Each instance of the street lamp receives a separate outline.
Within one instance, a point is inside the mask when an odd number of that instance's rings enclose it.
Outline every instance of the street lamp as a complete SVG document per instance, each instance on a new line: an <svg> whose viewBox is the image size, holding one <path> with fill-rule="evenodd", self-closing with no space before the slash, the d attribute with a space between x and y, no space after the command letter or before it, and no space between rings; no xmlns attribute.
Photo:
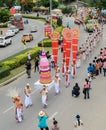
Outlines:
<svg viewBox="0 0 106 130"><path fill-rule="evenodd" d="M52 28L52 0L50 0L50 22Z"/></svg>

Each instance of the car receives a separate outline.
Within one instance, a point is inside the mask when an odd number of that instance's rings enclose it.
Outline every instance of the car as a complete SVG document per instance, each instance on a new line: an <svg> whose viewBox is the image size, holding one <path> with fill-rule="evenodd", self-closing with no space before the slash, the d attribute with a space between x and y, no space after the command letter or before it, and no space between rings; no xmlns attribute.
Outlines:
<svg viewBox="0 0 106 130"><path fill-rule="evenodd" d="M31 29L30 33L31 31L31 33L39 31L37 30L37 26L32 26Z"/></svg>
<svg viewBox="0 0 106 130"><path fill-rule="evenodd" d="M15 26L11 25L13 26L10 26L10 30L14 31L16 35L19 31L19 29Z"/></svg>
<svg viewBox="0 0 106 130"><path fill-rule="evenodd" d="M10 44L12 44L12 39L8 36L0 36L0 46L4 46L5 47Z"/></svg>
<svg viewBox="0 0 106 130"><path fill-rule="evenodd" d="M33 40L33 35L29 33L28 34L24 34L22 37L22 41L24 41L29 42Z"/></svg>
<svg viewBox="0 0 106 130"><path fill-rule="evenodd" d="M11 37L14 36L15 36L15 32L11 30L7 30L6 35L7 36Z"/></svg>

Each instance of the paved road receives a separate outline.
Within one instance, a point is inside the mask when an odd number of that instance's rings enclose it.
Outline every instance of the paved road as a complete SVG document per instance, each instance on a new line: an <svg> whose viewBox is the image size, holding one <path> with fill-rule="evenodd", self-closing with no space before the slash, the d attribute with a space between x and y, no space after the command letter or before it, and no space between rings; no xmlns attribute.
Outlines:
<svg viewBox="0 0 106 130"><path fill-rule="evenodd" d="M67 129L68 130L72 130L74 129L73 124L75 118L74 118L76 114L80 114L82 119L84 123L84 129L89 130L104 130L106 127L106 117L105 119L106 111L105 112L106 104L105 102L106 98L105 93L106 89L106 86L105 88L106 80L104 76L103 78L103 74L102 74L92 81L92 89L90 92L90 98L89 100L85 100L84 101L83 96L82 92L79 98L73 98L71 95L71 90L75 82L78 82L82 90L84 80L87 75L86 68L89 62L92 61L93 57L98 55L99 54L100 48L105 46L106 38L105 40L106 32L106 27L105 25L104 33L104 37L102 42L96 47L94 51L91 55L82 65L77 71L77 75L75 79L71 79L71 84L69 88L65 88L64 85L64 78L60 77L62 78L61 83L61 94L57 96L54 96L54 89L52 88L49 92L49 96L47 112L49 114L49 118L48 123L50 127L52 123L52 118L55 116L59 123L60 129L63 130ZM42 109L41 98L41 96L38 90L34 88L34 82L38 80L39 78L39 74L32 71L32 78L30 79L25 78L28 76L24 75L20 77L20 78L15 81L4 87L0 88L0 99L2 99L0 102L0 129L3 130L24 130L22 129L29 130L38 130L37 125L38 121L37 120L37 116L38 112ZM28 81L31 85L32 89L32 96L33 104L34 104L31 108L26 110L24 107L24 121L18 125L14 119L14 108L13 104L11 100L7 95L9 89L13 87L20 88L21 92L20 93L24 103L24 96L23 89ZM81 32L80 45L83 41L85 33L81 26ZM61 58L61 55L59 52L59 62ZM52 74L54 73L52 69Z"/></svg>
<svg viewBox="0 0 106 130"><path fill-rule="evenodd" d="M31 28L30 30L31 26L35 25L36 27L37 25L38 30L39 31L31 34L34 36L34 40L28 43L27 43L26 47L28 48L37 46L37 43L43 39L44 35L43 31L44 27L44 23L43 22L31 19L29 19L29 24L24 24L25 28L25 29L21 31L13 37L12 38L12 45L10 45L4 48L5 47L1 47L0 50L0 61L1 59L5 59L5 58L17 53L24 49L24 47L22 43L21 42L22 35L30 32Z"/></svg>

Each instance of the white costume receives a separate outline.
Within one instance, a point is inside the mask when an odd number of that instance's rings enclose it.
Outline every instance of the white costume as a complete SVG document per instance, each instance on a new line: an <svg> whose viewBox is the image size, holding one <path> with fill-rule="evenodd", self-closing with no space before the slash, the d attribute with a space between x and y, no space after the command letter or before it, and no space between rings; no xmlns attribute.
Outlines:
<svg viewBox="0 0 106 130"><path fill-rule="evenodd" d="M72 66L71 71L71 75L74 79L76 72L76 66L74 66L76 65Z"/></svg>
<svg viewBox="0 0 106 130"><path fill-rule="evenodd" d="M22 109L23 108L20 107L16 108L16 113L18 121L18 122L22 122L23 118L23 114Z"/></svg>
<svg viewBox="0 0 106 130"><path fill-rule="evenodd" d="M31 92L31 88L29 88L31 87L27 88L27 85L24 90L25 94L25 106L27 107L32 105ZM27 84L28 86L30 85L28 84Z"/></svg>
<svg viewBox="0 0 106 130"><path fill-rule="evenodd" d="M47 107L47 101L46 103L47 99L47 95L48 91L47 90L43 90L42 93L42 103L45 107L46 104Z"/></svg>
<svg viewBox="0 0 106 130"><path fill-rule="evenodd" d="M55 81L54 86L56 94L58 94L60 91L60 85L59 87L60 78L58 78L56 79L55 77Z"/></svg>
<svg viewBox="0 0 106 130"><path fill-rule="evenodd" d="M74 123L75 127L76 125L75 130L82 130L82 125L83 123L80 119L80 125L78 125L78 121L76 119L75 125Z"/></svg>

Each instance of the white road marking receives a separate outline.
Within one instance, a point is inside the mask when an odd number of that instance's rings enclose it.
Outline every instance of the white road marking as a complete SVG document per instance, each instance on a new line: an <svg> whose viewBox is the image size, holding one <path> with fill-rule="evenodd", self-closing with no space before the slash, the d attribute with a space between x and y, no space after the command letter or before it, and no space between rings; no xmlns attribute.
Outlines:
<svg viewBox="0 0 106 130"><path fill-rule="evenodd" d="M55 112L49 119L50 120L52 120L58 113L59 112Z"/></svg>
<svg viewBox="0 0 106 130"><path fill-rule="evenodd" d="M4 114L10 110L14 108L14 106L12 106L10 107L3 112Z"/></svg>

